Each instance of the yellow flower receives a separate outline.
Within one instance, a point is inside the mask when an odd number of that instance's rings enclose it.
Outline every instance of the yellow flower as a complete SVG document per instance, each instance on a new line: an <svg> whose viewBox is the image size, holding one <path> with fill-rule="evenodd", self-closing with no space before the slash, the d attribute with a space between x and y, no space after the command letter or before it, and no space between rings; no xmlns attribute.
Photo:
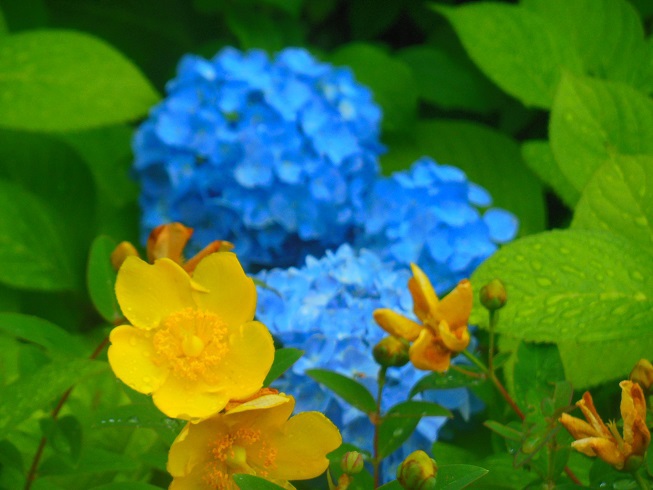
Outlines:
<svg viewBox="0 0 653 490"><path fill-rule="evenodd" d="M169 490L238 490L232 479L232 474L245 473L265 478L287 489L295 488L287 481L311 479L323 473L328 466L326 454L338 448L342 442L339 431L323 414L316 412L303 412L289 419L296 403L292 397L281 394L267 394L238 405L228 411L220 413L197 424L187 424L173 443L169 453L167 468L173 479Z"/></svg>
<svg viewBox="0 0 653 490"><path fill-rule="evenodd" d="M576 404L581 410L587 422L564 413L559 420L575 439L571 447L584 454L592 457L597 456L618 470L629 469L629 459L633 456L643 458L650 442L650 432L646 425L646 404L642 389L638 384L630 381L623 381L619 384L622 389L622 396L620 408L623 420L623 438L618 431L615 422L604 423L596 411L590 392L585 392L582 398ZM636 459L632 460L636 465L642 463Z"/></svg>
<svg viewBox="0 0 653 490"><path fill-rule="evenodd" d="M413 365L419 369L443 372L449 368L451 356L463 351L469 343L470 339L467 324L471 311L473 299L471 285L468 280L463 280L447 295L440 302L429 279L417 265L411 264L413 276L407 283L413 299L413 311L421 323L416 322L389 309L377 309L374 313L374 320L389 333L413 343L409 350L409 356Z"/></svg>
<svg viewBox="0 0 653 490"><path fill-rule="evenodd" d="M137 392L153 394L153 401L160 410L170 417L192 420L208 417L223 409L229 400L248 397L259 389L272 364L274 353L272 337L264 325L253 320L256 304L256 290L253 281L246 276L235 254L227 251L206 256L197 266L192 276L169 258L161 258L151 265L134 256L127 257L119 270L116 285L116 295L122 311L131 324L117 327L110 334L109 362L116 376Z"/></svg>
<svg viewBox="0 0 653 490"><path fill-rule="evenodd" d="M212 253L232 250L235 246L228 241L220 240L213 241L188 261L184 260L183 251L194 230L180 223L174 222L158 226L153 229L148 238L146 252L148 261L152 263L159 258L168 258L181 265L188 273L192 273L194 269L201 260ZM133 255L138 256L136 248L129 242L121 242L112 253L111 258L114 268L118 270L126 258Z"/></svg>

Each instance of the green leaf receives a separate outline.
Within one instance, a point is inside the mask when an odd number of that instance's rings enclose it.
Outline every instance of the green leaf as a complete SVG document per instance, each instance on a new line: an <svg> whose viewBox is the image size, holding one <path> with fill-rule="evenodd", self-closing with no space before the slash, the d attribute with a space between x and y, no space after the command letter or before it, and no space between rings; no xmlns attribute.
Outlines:
<svg viewBox="0 0 653 490"><path fill-rule="evenodd" d="M613 234L593 231L567 230L549 232L520 239L504 247L478 268L471 281L477 286L497 277L505 283L508 293L508 302L501 312L501 320L497 326L497 332L507 336L528 341L558 343L566 374L573 384L586 386L589 380L600 382L626 374L640 357L642 349L651 345L653 325L651 321L652 302L653 258L649 252ZM599 345L604 358L595 365L587 360ZM611 354L604 349L612 345ZM605 366L615 370L608 373Z"/></svg>
<svg viewBox="0 0 653 490"><path fill-rule="evenodd" d="M546 21L549 28L554 29L559 39L564 41L565 46L574 50L581 60L584 72L598 77L627 83L637 88L645 88L648 84L652 66L648 62L648 54L641 20L637 12L630 3L625 0L525 0L522 5L537 14Z"/></svg>
<svg viewBox="0 0 653 490"><path fill-rule="evenodd" d="M60 30L34 30L6 36L0 42L0 126L37 131L65 131L91 128L129 121L146 114L150 107L158 101L159 96L135 65L112 47L98 38L80 32Z"/></svg>
<svg viewBox="0 0 653 490"><path fill-rule="evenodd" d="M135 470L139 467L140 462L132 457L119 453L92 446L83 449L80 460L76 465L69 464L57 454L42 463L39 469L39 476L58 475L79 475L121 471L131 471Z"/></svg>
<svg viewBox="0 0 653 490"><path fill-rule="evenodd" d="M514 367L513 377L516 400L519 406L525 409L529 405L538 407L543 398L552 395L554 388L554 382L565 380L565 374L560 355L556 346L551 344L538 344L521 342L517 350L517 357Z"/></svg>
<svg viewBox="0 0 653 490"><path fill-rule="evenodd" d="M401 131L412 125L416 117L417 105L417 88L412 72L408 66L398 59L389 55L379 48L369 44L359 43L352 43L344 46L331 55L329 60L332 64L349 66L354 72L357 81L367 86L372 90L375 100L381 107L383 111L383 129L387 131Z"/></svg>
<svg viewBox="0 0 653 490"><path fill-rule="evenodd" d="M382 33L391 26L401 12L405 3L401 0L392 0L385 2L381 10L378 4L375 0L351 0L348 4L348 18L351 29L351 34L354 39L369 39L377 36Z"/></svg>
<svg viewBox="0 0 653 490"><path fill-rule="evenodd" d="M270 52L278 51L284 47L282 33L279 29L274 19L267 15L259 15L251 6L240 4L235 4L226 11L226 22L231 32L236 36L242 49L264 49Z"/></svg>
<svg viewBox="0 0 653 490"><path fill-rule="evenodd" d="M575 212L571 228L603 230L609 231L634 242L648 250L653 249L653 182L653 156L644 155L632 156L615 155L595 172L585 188Z"/></svg>
<svg viewBox="0 0 653 490"><path fill-rule="evenodd" d="M382 423L379 428L379 452L382 457L388 456L396 450L410 437L417 426L421 418L425 416L451 417L453 416L449 410L437 404L429 402L409 400L398 404L392 407L383 417Z"/></svg>
<svg viewBox="0 0 653 490"><path fill-rule="evenodd" d="M147 483L135 482L113 482L93 487L92 490L161 490L161 487L153 485Z"/></svg>
<svg viewBox="0 0 653 490"><path fill-rule="evenodd" d="M66 248L61 229L58 224L62 220L38 198L17 185L0 180L0 220L0 281L14 287L55 291L76 289L78 282L75 272L74 262L75 258Z"/></svg>
<svg viewBox="0 0 653 490"><path fill-rule="evenodd" d="M486 188L491 194L494 200L494 205L512 211L520 220L520 234L530 234L544 229L545 219L543 189L539 179L523 164L519 145L510 137L486 126L476 123L447 120L428 120L417 123L412 135L414 140L404 137L399 140L390 141L390 152L380 160L385 173L405 168L421 156L428 155L441 164L453 165L464 170L470 180ZM530 199L524 199L524 195L528 195Z"/></svg>
<svg viewBox="0 0 653 490"><path fill-rule="evenodd" d="M629 86L618 82L610 82L566 75L561 81L552 109L549 129L551 146L557 162L562 172L578 191L582 191L595 171L613 154L635 155L640 154L653 155L653 100Z"/></svg>
<svg viewBox="0 0 653 490"><path fill-rule="evenodd" d="M496 421L488 420L483 425L504 438L509 440L521 442L523 436L522 432L513 428L497 422Z"/></svg>
<svg viewBox="0 0 653 490"><path fill-rule="evenodd" d="M447 372L443 373L434 372L427 375L417 381L410 391L409 398L415 397L413 396L424 391L438 389L450 389L464 387L476 386L485 382L484 378L469 376L453 369L449 369ZM471 366L464 366L463 369L468 369L473 372Z"/></svg>
<svg viewBox="0 0 653 490"><path fill-rule="evenodd" d="M433 7L450 21L469 55L479 68L504 91L520 100L524 105L545 108L551 107L556 87L564 68L576 73L580 72L580 62L574 50L560 39L556 30L551 28L544 19L532 12L519 6L487 2L477 2L455 8Z"/></svg>
<svg viewBox="0 0 653 490"><path fill-rule="evenodd" d="M47 438L49 445L61 456L65 456L73 465L80 459L82 444L82 435L83 431L82 426L78 419L72 415L67 415L57 419L49 418L44 418L40 420L43 436Z"/></svg>
<svg viewBox="0 0 653 490"><path fill-rule="evenodd" d="M579 198L579 192L569 181L562 172L557 164L548 141L532 140L523 143L521 149L523 159L529 168L544 182L552 188L568 207L574 208Z"/></svg>
<svg viewBox="0 0 653 490"><path fill-rule="evenodd" d="M58 326L44 319L33 316L16 313L0 313L0 332L14 337L40 346L46 349L51 355L67 357L74 356L84 356L87 354L82 344L65 330Z"/></svg>
<svg viewBox="0 0 653 490"><path fill-rule="evenodd" d="M138 186L129 175L133 157L131 147L131 142L133 135L133 128L126 125L120 125L94 129L81 132L61 134L60 138L70 145L85 161L92 174L98 189L114 206L122 206L136 200L138 193Z"/></svg>
<svg viewBox="0 0 653 490"><path fill-rule="evenodd" d="M437 490L461 490L488 473L488 470L477 466L462 464L455 464L453 465L444 465L439 467L437 477L435 488Z"/></svg>
<svg viewBox="0 0 653 490"><path fill-rule="evenodd" d="M374 398L367 388L357 381L335 372L319 369L306 370L307 375L319 383L324 385L351 405L356 408L367 414L376 412L377 408Z"/></svg>
<svg viewBox="0 0 653 490"><path fill-rule="evenodd" d="M232 476L236 483L241 490L283 490L283 488L263 478L254 475L242 474L236 474Z"/></svg>
<svg viewBox="0 0 653 490"><path fill-rule="evenodd" d="M70 387L83 378L107 370L107 364L101 362L79 359L64 361L57 361L47 364L32 375L20 378L13 383L0 389L0 438L4 437L10 431L15 428L17 424L30 417L36 410L45 408L55 397L60 396Z"/></svg>
<svg viewBox="0 0 653 490"><path fill-rule="evenodd" d="M448 52L440 46L431 45L414 45L397 52L397 57L408 65L412 70L418 89L420 98L445 109L465 109L482 113L487 113L497 108L501 99L505 97L497 88L483 76L467 57Z"/></svg>
<svg viewBox="0 0 653 490"><path fill-rule="evenodd" d="M111 262L110 256L117 244L113 239L105 236L99 236L93 242L89 255L87 271L87 285L90 297L95 307L105 320L112 324L121 318L122 314L114 291L117 274Z"/></svg>
<svg viewBox="0 0 653 490"><path fill-rule="evenodd" d="M266 387L278 378L296 362L301 358L304 353L302 350L294 348L282 348L276 350L273 363L268 374L263 382L263 386Z"/></svg>

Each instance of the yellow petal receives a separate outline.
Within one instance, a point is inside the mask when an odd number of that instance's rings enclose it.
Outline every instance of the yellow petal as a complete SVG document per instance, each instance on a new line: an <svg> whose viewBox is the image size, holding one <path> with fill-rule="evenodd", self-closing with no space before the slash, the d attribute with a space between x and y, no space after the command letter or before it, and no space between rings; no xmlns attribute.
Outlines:
<svg viewBox="0 0 653 490"><path fill-rule="evenodd" d="M257 298L255 285L251 278L246 276L235 254L231 252L218 252L206 257L197 265L193 274L193 279L210 291L208 293L194 292L195 301L199 307L218 314L227 324L237 325L253 319L255 311Z"/></svg>
<svg viewBox="0 0 653 490"><path fill-rule="evenodd" d="M206 473L205 469L201 467L197 467L196 469L185 476L178 477L174 477L167 490L215 490L207 481L205 477ZM235 483L233 489L237 489Z"/></svg>
<svg viewBox="0 0 653 490"><path fill-rule="evenodd" d="M157 327L163 318L174 312L195 305L191 294L190 277L182 268L169 259L161 259L151 266L134 255L126 258L118 273L116 284L116 295L123 313L128 320L136 327L150 329Z"/></svg>
<svg viewBox="0 0 653 490"><path fill-rule="evenodd" d="M619 383L622 390L622 394L620 410L624 421L623 433L625 442L632 446L633 453L643 455L645 452L650 442L650 433L645 423L646 417L646 401L642 390L639 384L629 381L623 381Z"/></svg>
<svg viewBox="0 0 653 490"><path fill-rule="evenodd" d="M455 288L441 300L435 315L437 322L443 319L447 321L452 329L456 329L467 324L471 313L473 300L473 293L471 283L466 279L459 282Z"/></svg>
<svg viewBox="0 0 653 490"><path fill-rule="evenodd" d="M410 264L413 276L407 284L413 298L413 310L415 314L423 323L427 317L434 312L438 304L438 297L430 281L424 272L415 263Z"/></svg>
<svg viewBox="0 0 653 490"><path fill-rule="evenodd" d="M382 308L374 310L373 315L374 319L379 326L392 335L402 338L409 341L414 341L418 336L424 327L418 323L403 316L387 308Z"/></svg>
<svg viewBox="0 0 653 490"><path fill-rule="evenodd" d="M268 407L262 406L255 408L250 404L250 410L244 410L239 407L225 414L224 417L227 424L231 427L238 426L255 427L261 429L266 433L270 433L281 429L288 420L294 409L295 403L294 398L286 395L276 395L285 399L285 403L278 403L283 400L277 399L269 399L261 401L263 405L269 405Z"/></svg>
<svg viewBox="0 0 653 490"><path fill-rule="evenodd" d="M163 385L153 393L154 404L168 417L194 421L206 418L222 410L229 400L228 394L223 391L212 391L202 382L193 382L186 379L181 379L171 374Z"/></svg>
<svg viewBox="0 0 653 490"><path fill-rule="evenodd" d="M575 439L584 439L594 437L602 437L602 435L592 426L579 418L573 417L566 413L563 413L559 420L562 424L572 436Z"/></svg>
<svg viewBox="0 0 653 490"><path fill-rule="evenodd" d="M218 376L214 385L225 391L230 399L241 399L253 394L261 388L264 380L270 370L274 357L274 345L272 337L266 326L259 322L251 321L230 329L229 338L229 351L222 360L215 368L215 372Z"/></svg>
<svg viewBox="0 0 653 490"><path fill-rule="evenodd" d="M212 460L212 457L209 446L211 442L228 433L228 428L221 420L218 416L203 421L197 424L188 423L174 440L170 448L167 465L167 471L174 477L184 476L189 474L197 465Z"/></svg>
<svg viewBox="0 0 653 490"><path fill-rule="evenodd" d="M450 362L451 352L439 343L437 342L435 338L428 329L422 329L418 338L411 346L409 350L409 356L412 364L419 369L441 372L445 372L449 368Z"/></svg>
<svg viewBox="0 0 653 490"><path fill-rule="evenodd" d="M112 330L110 336L111 345L108 350L108 360L116 376L131 388L141 393L149 394L158 389L167 379L169 370L166 366L155 365L156 355L152 342L150 333L131 326L119 326Z"/></svg>
<svg viewBox="0 0 653 490"><path fill-rule="evenodd" d="M284 426L282 431L272 434L270 440L271 446L277 449L274 467L269 470L269 478L287 480L301 480L313 478L322 474L327 469L329 462L325 455L338 448L343 441L337 428L329 419L319 412L303 412L291 418Z"/></svg>
<svg viewBox="0 0 653 490"><path fill-rule="evenodd" d="M466 327L460 328L455 332L452 331L448 323L443 320L438 324L438 329L442 342L446 348L453 352L462 352L468 345L470 341L470 336Z"/></svg>
<svg viewBox="0 0 653 490"><path fill-rule="evenodd" d="M252 399L240 404L226 412L230 415L236 413L255 410L269 409L280 405L289 404L289 410L288 417L292 413L294 406L294 400L293 398L283 394L270 394L256 397ZM288 418L287 416L284 421Z"/></svg>
<svg viewBox="0 0 653 490"><path fill-rule="evenodd" d="M572 447L583 454L590 456L597 456L604 461L618 469L623 469L625 458L624 454L620 452L617 446L613 441L603 438L588 438L572 442Z"/></svg>
<svg viewBox="0 0 653 490"><path fill-rule="evenodd" d="M579 400L576 404L581 410L586 419L595 430L597 434L609 439L614 437L608 428L604 423L595 408L591 394L589 392L585 392L581 400Z"/></svg>

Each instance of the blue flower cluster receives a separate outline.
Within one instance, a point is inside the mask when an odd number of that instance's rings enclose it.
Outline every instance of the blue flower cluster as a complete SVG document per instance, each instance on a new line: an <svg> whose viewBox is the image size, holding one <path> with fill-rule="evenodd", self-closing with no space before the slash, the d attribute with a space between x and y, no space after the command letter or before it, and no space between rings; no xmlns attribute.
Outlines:
<svg viewBox="0 0 653 490"><path fill-rule="evenodd" d="M325 250L352 239L352 230L362 219L368 192L378 174L378 157L384 148L378 141L381 113L369 90L355 81L350 70L318 62L305 49L291 48L283 50L271 60L263 51L253 50L245 53L227 47L210 60L188 54L180 61L176 78L168 83L166 99L152 110L150 116L139 128L134 139L135 174L141 185L142 234L145 239L153 227L165 222L180 221L196 230L189 247L198 249L217 237L234 242L243 262L264 267L297 265L309 253L321 254Z"/></svg>
<svg viewBox="0 0 653 490"><path fill-rule="evenodd" d="M460 280L470 276L477 266L497 249L497 245L512 240L517 233L518 221L513 214L499 208L491 208L482 213L479 208L486 208L492 204L491 196L485 189L469 181L464 172L455 167L436 164L432 159L424 157L414 163L409 170L395 173L389 177L377 179L369 199L362 233L357 235L356 245L374 250L384 259L407 265L411 262L417 263L431 279L437 291L443 293L453 287Z"/></svg>
<svg viewBox="0 0 653 490"><path fill-rule="evenodd" d="M367 450L372 450L373 428L368 417L316 383L304 373L307 369L316 368L328 369L358 380L376 394L379 367L371 356L372 347L387 334L373 321L372 313L376 308L387 307L412 316L412 299L407 288L410 272L391 263L382 261L374 252L364 250L356 251L346 244L320 258L307 257L304 267L263 271L256 276L268 287L259 287L257 316L286 347L296 347L305 351L304 356L273 386L296 397L298 411L317 410L326 414L341 430L344 440ZM382 405L384 410L406 399L413 384L425 374L409 364L401 368L388 369ZM394 479L392 468L408 454L418 448L429 449L446 418L429 418L422 421L412 438L387 461L386 479ZM450 408L459 410L466 418L472 409L469 391L464 388L435 393L429 398Z"/></svg>

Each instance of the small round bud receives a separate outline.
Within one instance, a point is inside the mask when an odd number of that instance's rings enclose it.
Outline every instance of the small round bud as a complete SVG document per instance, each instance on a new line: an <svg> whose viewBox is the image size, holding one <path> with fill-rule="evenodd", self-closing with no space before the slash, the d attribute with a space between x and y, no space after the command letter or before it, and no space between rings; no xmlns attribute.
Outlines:
<svg viewBox="0 0 653 490"><path fill-rule="evenodd" d="M495 279L490 282L481 288L480 293L480 299L483 306L490 311L494 311L503 307L507 301L507 293L504 284L499 279Z"/></svg>
<svg viewBox="0 0 653 490"><path fill-rule="evenodd" d="M405 490L433 490L436 485L436 479L438 467L434 459L430 458L428 454L421 450L412 453L401 463L397 469L397 480Z"/></svg>
<svg viewBox="0 0 653 490"><path fill-rule="evenodd" d="M364 466L364 462L363 455L356 451L347 451L343 456L341 460L341 468L344 473L348 475L353 475L357 474L361 472Z"/></svg>
<svg viewBox="0 0 653 490"><path fill-rule="evenodd" d="M132 256L139 256L139 254L135 247L129 242L123 240L112 252L110 258L114 270L118 271L127 257Z"/></svg>
<svg viewBox="0 0 653 490"><path fill-rule="evenodd" d="M378 364L385 367L399 367L403 366L409 362L409 344L402 339L392 336L388 336L379 341L373 349L373 357Z"/></svg>
<svg viewBox="0 0 653 490"><path fill-rule="evenodd" d="M635 366L631 372L629 376L630 380L640 385L640 386L644 392L649 392L653 384L653 364L649 361L645 359L640 359Z"/></svg>

